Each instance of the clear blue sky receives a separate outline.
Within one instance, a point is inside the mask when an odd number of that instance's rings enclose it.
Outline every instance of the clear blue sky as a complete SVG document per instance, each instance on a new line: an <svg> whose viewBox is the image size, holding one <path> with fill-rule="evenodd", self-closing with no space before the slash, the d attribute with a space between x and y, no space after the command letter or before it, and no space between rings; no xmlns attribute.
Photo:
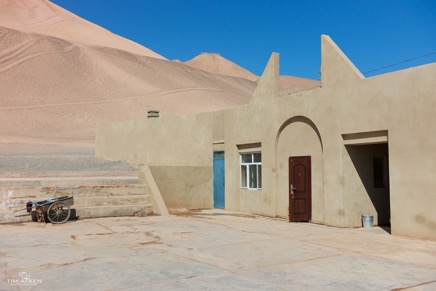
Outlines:
<svg viewBox="0 0 436 291"><path fill-rule="evenodd" d="M320 69L320 34L328 34L366 77L427 63L436 62L436 0L419 1L387 0L237 0L51 0L56 4L117 34L132 40L170 59L188 60L203 52L212 52L217 53L258 75L262 73L271 52L280 52L280 74L319 79L317 73ZM366 72L382 67L400 62L430 53L434 54L401 65L371 73Z"/></svg>

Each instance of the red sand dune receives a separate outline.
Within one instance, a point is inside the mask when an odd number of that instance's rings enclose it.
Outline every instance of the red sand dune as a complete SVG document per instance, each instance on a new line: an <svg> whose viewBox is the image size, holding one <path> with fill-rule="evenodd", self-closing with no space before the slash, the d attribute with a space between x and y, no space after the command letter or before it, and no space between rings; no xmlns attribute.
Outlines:
<svg viewBox="0 0 436 291"><path fill-rule="evenodd" d="M215 53L203 53L194 58L185 62L184 63L190 66L209 72L217 74L238 77L246 79L253 81L258 81L259 77L245 69Z"/></svg>
<svg viewBox="0 0 436 291"><path fill-rule="evenodd" d="M257 77L239 66L215 54L205 54L185 63L169 61L155 52L110 32L75 15L46 0L0 0L0 142L80 144L94 144L95 129L98 124L122 120L145 118L149 109L158 109L162 115L195 113L223 109L248 103L255 86ZM281 86L283 90L308 89L317 85L318 81L289 77Z"/></svg>
<svg viewBox="0 0 436 291"><path fill-rule="evenodd" d="M164 59L165 58L147 48L122 37L118 36L103 28L75 15L51 2L46 0L0 0L0 26L11 28L25 32L32 32L67 39L72 42L88 45L102 46L115 48L141 55Z"/></svg>

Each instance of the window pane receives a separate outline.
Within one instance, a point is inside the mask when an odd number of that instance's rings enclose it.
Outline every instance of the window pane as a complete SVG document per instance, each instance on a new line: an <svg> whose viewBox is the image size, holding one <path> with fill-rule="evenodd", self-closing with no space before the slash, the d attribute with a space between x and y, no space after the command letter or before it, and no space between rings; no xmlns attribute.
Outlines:
<svg viewBox="0 0 436 291"><path fill-rule="evenodd" d="M261 154L259 153L254 153L256 154L253 154L255 164L256 163L260 163L261 161Z"/></svg>
<svg viewBox="0 0 436 291"><path fill-rule="evenodd" d="M258 153L240 153L241 165L241 188L256 189L261 189L262 185L261 160L261 153L257 152Z"/></svg>
<svg viewBox="0 0 436 291"><path fill-rule="evenodd" d="M243 154L241 155L242 159L242 163L251 163L252 161L252 154Z"/></svg>
<svg viewBox="0 0 436 291"><path fill-rule="evenodd" d="M257 188L257 169L256 165L250 165L249 168L249 179L250 185L249 183L249 188Z"/></svg>
<svg viewBox="0 0 436 291"><path fill-rule="evenodd" d="M246 188L247 186L247 166L243 165L241 165L241 187Z"/></svg>

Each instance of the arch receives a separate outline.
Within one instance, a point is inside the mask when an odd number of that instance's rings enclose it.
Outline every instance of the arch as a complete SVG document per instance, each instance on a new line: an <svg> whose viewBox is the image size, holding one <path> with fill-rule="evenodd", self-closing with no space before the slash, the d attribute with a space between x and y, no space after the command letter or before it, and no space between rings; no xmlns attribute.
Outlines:
<svg viewBox="0 0 436 291"><path fill-rule="evenodd" d="M279 138L283 130L289 125L295 122L300 122L305 123L311 127L315 132L317 135L320 142L322 151L323 151L323 144L321 136L319 131L314 122L310 119L304 116L302 116L298 115L290 118L283 123L279 129L276 136L275 145L275 151L277 154L277 149Z"/></svg>
<svg viewBox="0 0 436 291"><path fill-rule="evenodd" d="M276 171L276 214L281 217L287 217L287 207L289 206L288 191L289 184L288 176L289 178L288 160L290 156L312 156L312 162L313 176L312 185L314 186L312 195L313 199L312 207L313 221L322 223L324 219L324 201L323 192L324 187L323 183L324 179L323 164L323 144L321 135L315 123L310 119L304 116L298 115L287 119L280 127L276 135L274 149L274 163Z"/></svg>

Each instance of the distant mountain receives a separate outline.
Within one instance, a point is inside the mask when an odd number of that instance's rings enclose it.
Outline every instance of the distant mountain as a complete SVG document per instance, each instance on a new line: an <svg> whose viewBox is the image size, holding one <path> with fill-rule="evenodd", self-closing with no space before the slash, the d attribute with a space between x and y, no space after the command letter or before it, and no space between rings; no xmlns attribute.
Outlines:
<svg viewBox="0 0 436 291"><path fill-rule="evenodd" d="M258 81L259 77L245 69L227 59L216 53L203 53L190 60L183 62L187 65L209 72L217 74L237 77L247 79L253 81Z"/></svg>
<svg viewBox="0 0 436 291"><path fill-rule="evenodd" d="M184 64L200 69L204 71L216 74L237 77L257 82L261 78L227 59L216 53L201 53L201 54L188 61L184 62ZM307 90L320 86L320 81L304 78L289 76L279 76L279 89L281 95ZM174 62L181 62L178 60L174 60Z"/></svg>
<svg viewBox="0 0 436 291"><path fill-rule="evenodd" d="M0 142L76 143L93 144L95 135L95 129L98 124L123 120L145 118L149 109L160 109L161 115L184 114L218 110L247 103L257 83L248 80L209 73L183 64L169 61L157 53L108 31L73 14L47 0L0 0Z"/></svg>
<svg viewBox="0 0 436 291"><path fill-rule="evenodd" d="M219 110L242 105L248 103L255 88L258 77L228 60L216 54L203 54L185 63L167 60L156 52L123 38L81 18L46 0L0 0L0 143L27 143L94 144L96 125L111 122L145 118L149 109L159 110L162 115L187 114ZM312 80L289 77L281 88L287 91L313 87Z"/></svg>
<svg viewBox="0 0 436 291"><path fill-rule="evenodd" d="M62 39L0 27L0 141L23 142L78 143L93 144L96 124L125 120L145 118L149 109L157 109L164 115L195 113L223 109L247 103L257 83L244 79L213 74L175 62L135 54L114 48L79 45Z"/></svg>
<svg viewBox="0 0 436 291"><path fill-rule="evenodd" d="M66 39L72 42L81 43L88 45L110 47L123 50L140 55L163 59L167 59L147 48L113 33L70 12L47 0L0 0L0 26L3 26L25 32L33 32L45 35Z"/></svg>

